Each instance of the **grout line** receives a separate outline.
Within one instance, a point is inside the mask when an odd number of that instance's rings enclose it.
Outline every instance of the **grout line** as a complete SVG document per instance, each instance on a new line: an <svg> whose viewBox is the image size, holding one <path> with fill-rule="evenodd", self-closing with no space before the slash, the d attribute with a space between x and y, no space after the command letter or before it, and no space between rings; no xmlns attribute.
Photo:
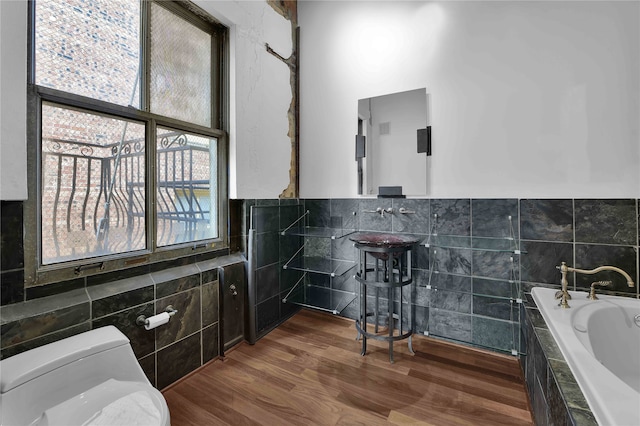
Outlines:
<svg viewBox="0 0 640 426"><path fill-rule="evenodd" d="M575 198L572 198L572 256L572 262L575 267L576 264L576 217ZM576 273L572 271L573 283L573 291L576 291L576 286L577 282L576 277Z"/></svg>
<svg viewBox="0 0 640 426"><path fill-rule="evenodd" d="M635 243L639 245L636 247L636 298L640 299L640 199L636 199L636 238L639 240Z"/></svg>

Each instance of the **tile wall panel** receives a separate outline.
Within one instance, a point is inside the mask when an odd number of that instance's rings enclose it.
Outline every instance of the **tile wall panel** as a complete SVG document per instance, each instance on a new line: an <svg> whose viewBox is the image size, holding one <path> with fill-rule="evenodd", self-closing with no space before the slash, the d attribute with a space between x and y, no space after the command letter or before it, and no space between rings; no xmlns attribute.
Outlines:
<svg viewBox="0 0 640 426"><path fill-rule="evenodd" d="M480 314L475 314L472 320L472 343L484 347L493 348L507 352L514 349L514 342L513 335L514 329L511 322L507 321L502 321L485 317Z"/></svg>
<svg viewBox="0 0 640 426"><path fill-rule="evenodd" d="M219 348L219 338L220 332L217 323L202 329L202 358L203 364L208 362L218 357L220 353Z"/></svg>
<svg viewBox="0 0 640 426"><path fill-rule="evenodd" d="M518 199L472 199L472 235L478 237L485 237L504 238L511 237L519 239L518 214Z"/></svg>
<svg viewBox="0 0 640 426"><path fill-rule="evenodd" d="M359 203L359 226L358 230L365 231L390 232L392 231L392 227L393 215L385 213L384 215L375 212L377 208L381 208L385 209L391 206L391 202L389 201L382 202L377 200L369 199L361 199Z"/></svg>
<svg viewBox="0 0 640 426"><path fill-rule="evenodd" d="M312 200L234 200L231 235L238 239L237 245L246 247L251 206L275 207L276 211L261 215L255 223L264 233L258 250L261 268L278 265L278 274L268 274L267 282L278 280L278 286L267 285L264 301L270 304L261 309L261 322L265 333L295 312L296 306L281 300L303 276L301 272L281 270L282 263L302 239L284 242L277 232L297 214L298 204L310 212L307 224L314 226L339 226L364 230L410 233L426 236L434 229L441 235L474 236L502 236L503 215L510 213L515 216L514 231L520 234L523 253L518 264L524 292L536 285L559 287L560 275L555 268L561 261L587 269L606 263L622 267L638 281L638 248L640 244L638 199L607 200L569 199L316 199ZM11 238L11 231L22 228L21 203L2 201L2 290L2 304L8 307L38 306L19 318L5 314L18 308L3 309L2 326L12 338L3 343L2 357L83 331L100 322L120 324L137 310L147 311L149 303L175 296L189 310L199 306L202 324L192 335L199 335L198 352L202 360L215 352L210 344L205 348L205 335L216 336L201 306L205 301L204 275L212 270L201 271L198 283L189 272L172 280L153 281L154 295L149 299L149 289L131 282L166 270L194 264L194 257L37 287L24 288L21 231ZM481 252L475 253L464 247L441 250L421 246L416 249L413 258L414 278L416 285L414 304L419 331L482 346L486 340L477 333L500 333L506 316L503 299L514 299L514 288L506 277L510 272L501 256ZM317 277L310 280L321 288L330 288L335 294L326 295L319 290L318 297L331 303L354 289L355 284L351 273L332 281ZM349 259L349 245L346 240L311 244L309 250L336 258ZM84 292L86 300L71 308L45 306L50 300L75 291ZM614 280L614 291L638 297L638 286L630 290L616 273L592 278ZM155 374L158 348L154 339L154 352L143 356L145 368L155 384L159 379ZM193 319L189 319L183 332L174 334L168 347L191 337ZM570 287L587 288L590 278L569 275ZM392 206L396 213L382 215L364 212ZM112 294L107 291L113 282L130 282ZM344 309L343 315L355 318L353 302ZM511 310L509 322L517 323L520 317ZM397 212L400 207L417 213L401 215ZM29 317L54 319L33 322ZM174 295L194 291L188 297ZM281 294L271 297L276 288ZM11 331L15 327L29 331ZM471 298L469 311L466 297ZM448 292L435 297L435 292Z"/></svg>
<svg viewBox="0 0 640 426"><path fill-rule="evenodd" d="M219 356L221 333L219 329L219 293L218 268L228 265L244 265L244 258L237 255L208 260L203 262L149 272L133 276L129 273L119 273L115 275L122 278L109 281L103 278L93 279L90 285L56 294L41 293L41 297L5 306L0 311L0 324L2 336L0 356L4 358L92 329L109 325L115 326L129 338L133 350L147 376L153 385L161 389L203 364ZM169 303L178 311L167 324L148 331L135 323L139 315L147 317L164 311ZM244 272L244 267L236 269Z"/></svg>
<svg viewBox="0 0 640 426"><path fill-rule="evenodd" d="M593 200L577 199L575 203L575 242L626 245L635 245L637 238L637 224L636 199Z"/></svg>
<svg viewBox="0 0 640 426"><path fill-rule="evenodd" d="M467 236L471 235L471 199L430 199L430 210L431 230L436 232L440 235L446 235Z"/></svg>
<svg viewBox="0 0 640 426"><path fill-rule="evenodd" d="M25 300L24 282L24 252L23 229L23 203L20 201L6 201L2 200L0 207L0 280L1 285L0 296L0 301L2 305L6 305L21 302Z"/></svg>
<svg viewBox="0 0 640 426"><path fill-rule="evenodd" d="M611 265L619 267L629 274L633 278L635 283L638 283L637 265L638 247L613 245L577 244L575 246L575 261L574 266L577 268L590 270L602 265ZM583 290L588 289L593 282L598 281L608 280L613 282L612 287L606 289L616 292L632 294L637 294L638 286L632 287L628 287L626 278L616 272L608 271L603 271L593 275L575 274L576 290Z"/></svg>
<svg viewBox="0 0 640 426"><path fill-rule="evenodd" d="M564 261L571 265L593 268L604 263L615 264L626 269L637 279L637 200L511 199L361 199L316 199L298 200L304 211L310 211L306 222L312 226L332 227L338 224L361 231L408 233L421 237L421 243L431 241L431 247L420 245L413 250L412 265L415 286L413 303L417 322L422 332L510 353L524 350L525 345L520 336L520 311L518 302L524 292L537 285L559 287L560 275L555 267ZM333 277L310 273L304 277L305 291L297 289L292 293L309 304L328 309L346 294L354 294L357 287L351 271L343 276ZM305 238L304 255L356 262L356 253L348 238L332 240ZM501 252L464 246L479 238L512 238L523 254ZM278 278L282 297L287 293L302 275L281 269ZM472 238L465 243L457 242L449 247L437 247L428 236L434 230L442 241L450 236ZM612 215L618 218L604 236L597 236L592 225L606 220ZM629 289L618 277L615 281L614 291L637 295L637 288ZM584 278L571 275L569 279L571 287L585 288L588 284ZM357 303L353 303L345 308L342 315L355 319ZM276 279L275 273L260 276L266 280L261 291L272 288L267 281ZM290 253L301 242L286 243L281 237L280 251L285 245ZM393 214L372 213L378 208L394 207ZM273 328L283 319L270 313L264 315L273 319ZM280 202L280 216L290 215ZM399 214L401 207L412 213Z"/></svg>
<svg viewBox="0 0 640 426"><path fill-rule="evenodd" d="M522 231L522 248L528 253L522 256L522 265L521 269L523 288L527 291L532 287L539 285L560 288L560 272L555 268L563 262L570 266L588 270L604 265L613 265L621 268L631 275L634 280L638 282L638 223L638 199L558 199L546 200L522 199L520 203L521 212L520 223ZM614 272L605 271L594 275L568 273L569 289L586 291L593 281L613 280L613 287L601 291L633 296L639 296L638 285L630 289L622 276Z"/></svg>
<svg viewBox="0 0 640 426"><path fill-rule="evenodd" d="M393 199L393 207L394 211L393 220L393 232L398 233L404 233L427 236L430 232L430 205L429 200L423 199ZM399 211L403 208L410 213L403 214Z"/></svg>
<svg viewBox="0 0 640 426"><path fill-rule="evenodd" d="M3 348L1 352L1 358L6 358L34 348L66 338L87 331L91 330L92 325L90 321L85 321L70 327L35 337L29 340L23 341L17 344Z"/></svg>
<svg viewBox="0 0 640 426"><path fill-rule="evenodd" d="M577 382L530 295L528 293L523 308L522 328L526 341L526 353L522 362L526 384L534 418L535 424L541 426L552 425L571 425L594 426L598 424Z"/></svg>
<svg viewBox="0 0 640 426"><path fill-rule="evenodd" d="M548 242L523 240L521 244L521 249L527 253L521 257L521 278L524 283L560 285L559 272L556 268L563 261L573 264L574 253L574 244L570 243ZM573 284L573 275L567 277L572 286Z"/></svg>
<svg viewBox="0 0 640 426"><path fill-rule="evenodd" d="M278 295L280 291L279 286L280 263L276 263L271 265L261 268L256 271L256 280L264 285L256 287L256 303L260 304L266 300Z"/></svg>
<svg viewBox="0 0 640 426"><path fill-rule="evenodd" d="M202 326L207 327L217 323L219 316L219 280L211 281L210 277L206 282L203 275L202 296Z"/></svg>
<svg viewBox="0 0 640 426"><path fill-rule="evenodd" d="M150 284L141 288L101 298L96 298L92 297L92 293L89 288L89 293L92 300L91 304L92 308L92 314L95 318L104 316L110 313L120 311L130 307L154 300L154 287L152 281Z"/></svg>
<svg viewBox="0 0 640 426"><path fill-rule="evenodd" d="M334 218L332 223L330 223L330 227L345 229L359 229L359 200L355 199L331 199L329 203L329 211L330 217ZM336 218L340 218L336 222Z"/></svg>
<svg viewBox="0 0 640 426"><path fill-rule="evenodd" d="M177 311L171 318L167 324L156 329L156 344L159 349L169 345L183 338L196 332L202 328L201 309L201 293L199 288L196 288L171 295L163 298L156 301L155 314L160 314L164 312L168 306L172 306Z"/></svg>
<svg viewBox="0 0 640 426"><path fill-rule="evenodd" d="M304 201L305 211L309 211L308 218L308 225L312 227L331 227L331 201L328 199L308 199Z"/></svg>
<svg viewBox="0 0 640 426"><path fill-rule="evenodd" d="M573 242L573 200L569 199L559 199L561 200L547 199L542 200L536 199L524 199L520 201L520 219L521 239L526 240L557 241L564 242Z"/></svg>
<svg viewBox="0 0 640 426"><path fill-rule="evenodd" d="M286 297L298 300L303 300L303 286L295 287L301 280L304 275L299 271L283 268L293 257L302 256L301 246L305 243L304 238L296 235L280 235L283 230L296 231L306 226L324 226L330 222L329 209L329 200L310 201L309 208L314 210L315 215L304 215L304 207L296 200L248 200L249 222L255 235L253 248L248 248L257 255L253 270L247 271L255 284L249 285L249 291L253 291L252 298L254 305L246 307L252 313L247 316L255 322L248 327L254 330L256 338L262 337L300 308L294 304L281 302ZM324 254L330 253L330 243L323 246L316 246L315 250Z"/></svg>
<svg viewBox="0 0 640 426"><path fill-rule="evenodd" d="M154 315L154 302L147 303L117 312L106 315L91 321L91 328L94 329L110 325L114 326L129 338L131 346L137 358L139 359L154 353L155 349L155 337L154 332L150 332L136 324L136 319L141 315L149 317Z"/></svg>
<svg viewBox="0 0 640 426"><path fill-rule="evenodd" d="M162 389L193 371L201 366L201 352L202 348L201 333L198 332L158 351L156 356L157 358L156 379L158 388Z"/></svg>

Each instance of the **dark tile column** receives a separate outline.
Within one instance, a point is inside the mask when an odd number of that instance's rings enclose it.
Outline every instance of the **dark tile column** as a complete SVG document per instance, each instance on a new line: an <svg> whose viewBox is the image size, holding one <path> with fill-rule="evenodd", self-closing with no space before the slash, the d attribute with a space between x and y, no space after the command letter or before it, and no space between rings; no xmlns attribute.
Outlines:
<svg viewBox="0 0 640 426"><path fill-rule="evenodd" d="M24 301L24 251L23 228L23 201L2 201L0 207L1 222L0 229L0 290L1 304L5 305Z"/></svg>

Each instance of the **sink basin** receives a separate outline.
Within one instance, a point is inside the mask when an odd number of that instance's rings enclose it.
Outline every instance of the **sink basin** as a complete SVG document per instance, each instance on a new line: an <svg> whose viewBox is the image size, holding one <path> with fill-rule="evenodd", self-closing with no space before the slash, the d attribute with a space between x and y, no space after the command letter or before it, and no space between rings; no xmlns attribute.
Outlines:
<svg viewBox="0 0 640 426"><path fill-rule="evenodd" d="M358 244L372 247L391 248L396 248L408 246L415 244L420 240L412 235L393 234L381 233L358 233L350 236L350 240L355 242Z"/></svg>
<svg viewBox="0 0 640 426"><path fill-rule="evenodd" d="M411 235L379 233L358 233L350 236L350 240L355 242L357 247L362 247L363 246L374 249L370 251L365 249L368 253L376 258L383 260L387 260L390 254L394 259L405 251L393 251L387 252L386 249L399 249L411 246L418 243L419 239Z"/></svg>

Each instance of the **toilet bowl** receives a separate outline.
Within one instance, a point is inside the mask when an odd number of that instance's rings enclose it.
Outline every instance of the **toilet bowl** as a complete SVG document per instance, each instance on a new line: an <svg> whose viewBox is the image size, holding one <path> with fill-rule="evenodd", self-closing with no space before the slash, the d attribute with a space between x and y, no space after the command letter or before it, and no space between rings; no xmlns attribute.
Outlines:
<svg viewBox="0 0 640 426"><path fill-rule="evenodd" d="M108 326L83 333L30 350L0 361L0 424L4 426L25 425L33 426L76 425L170 426L169 409L161 393L151 385L136 359L128 339L116 327Z"/></svg>

